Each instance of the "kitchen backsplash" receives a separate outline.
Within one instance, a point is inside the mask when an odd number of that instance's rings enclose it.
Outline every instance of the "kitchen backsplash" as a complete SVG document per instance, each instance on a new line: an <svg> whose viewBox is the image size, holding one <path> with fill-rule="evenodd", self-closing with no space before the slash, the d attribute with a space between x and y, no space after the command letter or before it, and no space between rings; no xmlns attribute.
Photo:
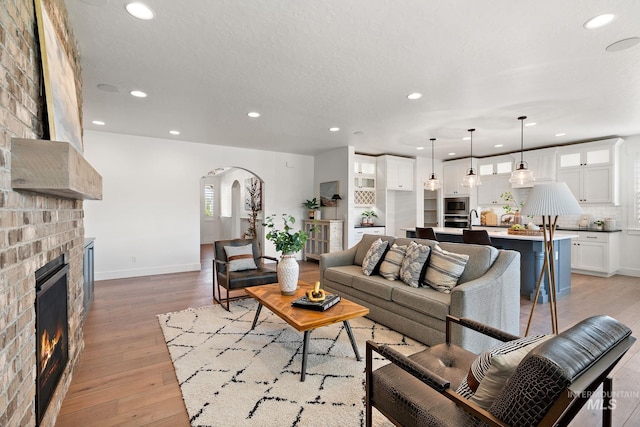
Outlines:
<svg viewBox="0 0 640 427"><path fill-rule="evenodd" d="M588 205L582 205L585 214L591 214L594 220L603 220L606 218L611 218L616 220L616 228L620 228L623 220L623 209L619 206L612 206L608 204L592 204ZM558 227L577 227L580 215L567 215L558 217ZM525 202L531 190L530 188L512 189L515 200L519 202ZM493 209L497 215L499 221L501 216L505 213L503 207L507 202L503 205L479 206L478 212L485 210ZM537 224L541 224L543 219L539 216L532 218L525 217L521 221L526 224L530 222Z"/></svg>

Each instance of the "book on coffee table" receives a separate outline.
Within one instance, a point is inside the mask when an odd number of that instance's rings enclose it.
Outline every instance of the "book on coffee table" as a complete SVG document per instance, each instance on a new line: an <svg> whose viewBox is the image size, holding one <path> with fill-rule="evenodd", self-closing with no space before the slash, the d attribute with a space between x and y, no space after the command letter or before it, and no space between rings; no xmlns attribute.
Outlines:
<svg viewBox="0 0 640 427"><path fill-rule="evenodd" d="M308 309L316 311L324 311L338 303L340 300L340 295L327 295L323 301L314 302L309 300L306 295L302 297L297 299L292 302L292 306L302 308Z"/></svg>

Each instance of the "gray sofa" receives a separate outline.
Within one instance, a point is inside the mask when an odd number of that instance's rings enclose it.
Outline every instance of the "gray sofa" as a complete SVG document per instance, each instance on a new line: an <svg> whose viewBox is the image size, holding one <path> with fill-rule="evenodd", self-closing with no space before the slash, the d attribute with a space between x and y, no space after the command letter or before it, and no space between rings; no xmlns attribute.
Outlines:
<svg viewBox="0 0 640 427"><path fill-rule="evenodd" d="M469 318L512 334L519 335L520 311L520 253L515 251L501 250L489 246L441 242L423 239L397 238L390 236L364 235L362 241L348 250L322 254L320 258L320 274L321 286L328 291L345 297L369 308L370 313L367 317L427 345L434 345L445 341L445 324L447 315ZM367 276L362 271L362 264L369 247L378 238L389 242L389 248L394 243L400 246L406 245L411 241L430 246L437 244L444 250L469 255L469 260L457 285L449 295L428 287L413 288L398 280L390 281L377 274ZM494 340L457 326L452 331L452 342L474 352L480 352L495 344Z"/></svg>

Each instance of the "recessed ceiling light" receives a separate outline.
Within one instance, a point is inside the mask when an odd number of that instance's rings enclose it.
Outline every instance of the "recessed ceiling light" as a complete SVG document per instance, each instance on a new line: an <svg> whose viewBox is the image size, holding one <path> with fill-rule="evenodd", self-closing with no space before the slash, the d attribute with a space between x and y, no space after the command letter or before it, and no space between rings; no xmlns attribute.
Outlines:
<svg viewBox="0 0 640 427"><path fill-rule="evenodd" d="M411 100L415 100L420 99L423 95L420 93L414 92L415 93L410 93L408 96L407 94L407 98Z"/></svg>
<svg viewBox="0 0 640 427"><path fill-rule="evenodd" d="M109 84L98 84L97 87L99 89L106 92L113 93L117 93L119 90L116 86Z"/></svg>
<svg viewBox="0 0 640 427"><path fill-rule="evenodd" d="M144 92L137 90L133 90L129 93L133 96L136 97L143 98L147 97L147 94Z"/></svg>
<svg viewBox="0 0 640 427"><path fill-rule="evenodd" d="M616 52L628 49L633 47L640 43L640 37L633 37L625 39L613 43L604 49L608 52Z"/></svg>
<svg viewBox="0 0 640 427"><path fill-rule="evenodd" d="M419 150L423 150L425 148L422 146L420 146L415 149Z"/></svg>
<svg viewBox="0 0 640 427"><path fill-rule="evenodd" d="M170 130L169 133L173 135L179 135L180 133L179 131L175 130Z"/></svg>
<svg viewBox="0 0 640 427"><path fill-rule="evenodd" d="M558 133L554 135L557 137L565 136L567 134L565 133Z"/></svg>
<svg viewBox="0 0 640 427"><path fill-rule="evenodd" d="M538 123L534 122L530 122L532 123L527 123L523 125L526 127L534 126Z"/></svg>
<svg viewBox="0 0 640 427"><path fill-rule="evenodd" d="M248 117L253 118L257 118L261 116L261 114L257 112L250 112L246 115L248 115Z"/></svg>
<svg viewBox="0 0 640 427"><path fill-rule="evenodd" d="M338 127L332 127L328 129L330 130L329 131L333 132L337 132L341 129Z"/></svg>
<svg viewBox="0 0 640 427"><path fill-rule="evenodd" d="M584 28L591 30L602 27L612 22L615 17L615 14L606 13L608 14L603 14L592 18L587 21L583 24Z"/></svg>
<svg viewBox="0 0 640 427"><path fill-rule="evenodd" d="M450 156L452 156L456 154L455 152L451 152L447 154Z"/></svg>
<svg viewBox="0 0 640 427"><path fill-rule="evenodd" d="M93 122L92 120L92 123L99 126L103 126L107 124L103 121L98 120L94 120Z"/></svg>
<svg viewBox="0 0 640 427"><path fill-rule="evenodd" d="M154 18L154 13L149 7L142 3L138 2L134 2L126 4L126 9L129 14L136 18L143 20L150 20Z"/></svg>
<svg viewBox="0 0 640 427"><path fill-rule="evenodd" d="M468 137L463 137L462 140L466 141L471 139L471 138L467 136Z"/></svg>
<svg viewBox="0 0 640 427"><path fill-rule="evenodd" d="M495 144L494 147L497 148L503 147L503 144Z"/></svg>

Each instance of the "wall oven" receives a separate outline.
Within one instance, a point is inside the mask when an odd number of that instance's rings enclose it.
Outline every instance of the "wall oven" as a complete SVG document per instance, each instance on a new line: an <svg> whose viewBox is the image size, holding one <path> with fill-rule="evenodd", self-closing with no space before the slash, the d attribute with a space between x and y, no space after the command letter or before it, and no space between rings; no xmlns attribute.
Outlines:
<svg viewBox="0 0 640 427"><path fill-rule="evenodd" d="M457 197L453 198L444 198L444 215L451 215L468 216L470 211L469 202L469 197Z"/></svg>
<svg viewBox="0 0 640 427"><path fill-rule="evenodd" d="M444 226L452 228L468 228L469 224L469 197L457 197L453 198L444 198Z"/></svg>
<svg viewBox="0 0 640 427"><path fill-rule="evenodd" d="M468 216L445 215L444 220L444 226L451 228L468 228L469 223L468 220Z"/></svg>

